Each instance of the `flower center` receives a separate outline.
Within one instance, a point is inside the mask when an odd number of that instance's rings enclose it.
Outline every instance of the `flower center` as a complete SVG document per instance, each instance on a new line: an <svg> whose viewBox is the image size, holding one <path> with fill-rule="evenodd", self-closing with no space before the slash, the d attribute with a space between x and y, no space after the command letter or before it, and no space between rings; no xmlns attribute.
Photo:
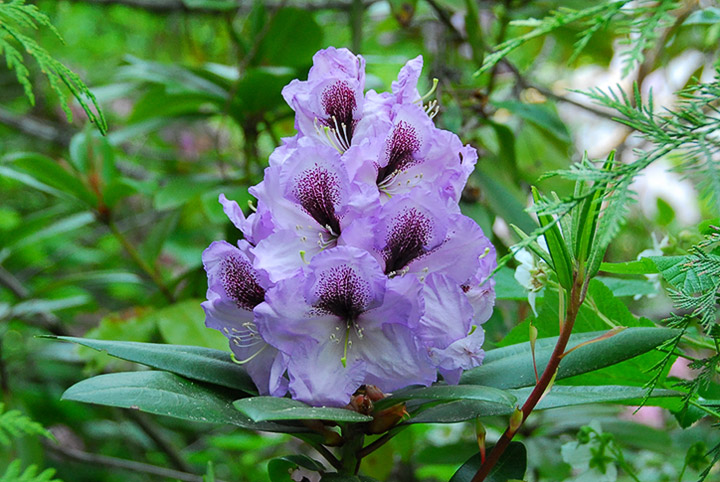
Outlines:
<svg viewBox="0 0 720 482"><path fill-rule="evenodd" d="M430 219L414 208L405 208L394 220L393 225L387 236L387 243L382 253L385 260L385 274L391 275L397 273L413 260L427 253L426 246L432 233L432 223Z"/></svg>
<svg viewBox="0 0 720 482"><path fill-rule="evenodd" d="M228 297L232 299L240 308L251 311L259 304L263 302L265 297L265 291L259 284L255 271L249 262L235 256L231 256L226 258L222 261L221 276L223 286Z"/></svg>
<svg viewBox="0 0 720 482"><path fill-rule="evenodd" d="M418 137L417 130L411 125L401 120L394 128L392 133L387 141L385 153L387 159L387 163L384 167L379 167L376 182L380 188L389 187L397 173L401 172L414 165L421 163L422 161L413 157L420 147L420 141Z"/></svg>
<svg viewBox="0 0 720 482"><path fill-rule="evenodd" d="M355 93L348 83L344 81L338 81L325 89L321 95L321 102L327 117L318 120L320 124L326 128L326 134L332 146L342 152L346 150L350 147L355 126L357 122L354 118L354 113L357 107L357 102L355 97ZM318 132L321 130L316 126Z"/></svg>
<svg viewBox="0 0 720 482"><path fill-rule="evenodd" d="M321 313L334 315L350 323L354 323L359 316L365 311L370 301L370 285L358 275L353 269L346 265L342 265L330 269L324 272L318 283L316 294L319 299L313 306Z"/></svg>
<svg viewBox="0 0 720 482"><path fill-rule="evenodd" d="M334 237L340 236L340 223L335 211L340 199L339 181L337 175L315 164L315 168L305 171L296 178L293 193L304 210Z"/></svg>

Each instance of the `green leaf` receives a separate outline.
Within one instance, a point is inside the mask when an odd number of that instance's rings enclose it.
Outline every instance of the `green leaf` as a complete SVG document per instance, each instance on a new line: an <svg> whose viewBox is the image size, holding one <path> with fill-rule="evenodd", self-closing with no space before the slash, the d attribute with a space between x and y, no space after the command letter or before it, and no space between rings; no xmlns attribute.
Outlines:
<svg viewBox="0 0 720 482"><path fill-rule="evenodd" d="M179 207L196 198L198 198L207 191L212 189L217 185L217 181L204 179L192 176L188 176L171 180L157 191L153 203L156 210L161 211Z"/></svg>
<svg viewBox="0 0 720 482"><path fill-rule="evenodd" d="M494 276L495 283L495 291L497 299L518 300L526 300L528 296L528 291L515 280L514 275L514 270L503 266Z"/></svg>
<svg viewBox="0 0 720 482"><path fill-rule="evenodd" d="M142 371L140 372L125 372L101 375L81 381L65 391L61 399L116 407L136 409L144 412L198 422L221 424L231 424L246 428L273 431L287 431L276 424L255 423L232 408L232 396L219 389L213 389L206 385L186 379L171 373L159 371Z"/></svg>
<svg viewBox="0 0 720 482"><path fill-rule="evenodd" d="M535 408L539 410L595 403L622 402L629 402L636 405L644 396L647 390L641 387L616 386L612 385L594 386L569 386L555 385L543 398ZM681 397L682 393L671 390L655 389L650 398ZM521 400L526 400L533 388L528 387L511 391Z"/></svg>
<svg viewBox="0 0 720 482"><path fill-rule="evenodd" d="M119 341L110 341L61 336L56 339L76 343L99 351L103 351L114 357L148 366L180 375L190 379L216 384L224 387L236 389L251 393L256 393L257 389L244 368L232 361L229 351L221 351L203 347Z"/></svg>
<svg viewBox="0 0 720 482"><path fill-rule="evenodd" d="M327 407L312 407L300 401L284 398L264 396L241 399L234 402L235 408L256 422L271 420L325 420L341 422L364 422L371 421L372 417L343 408Z"/></svg>
<svg viewBox="0 0 720 482"><path fill-rule="evenodd" d="M552 265L557 275L561 285L569 291L572 287L573 279L573 261L570 253L560 231L559 223L551 216L538 213L538 219L542 227L550 225L552 226L545 231L544 235L552 260ZM534 186L532 192L533 198L536 203L541 199L539 193Z"/></svg>
<svg viewBox="0 0 720 482"><path fill-rule="evenodd" d="M687 293L696 293L710 289L713 285L712 281L706 276L702 276L686 264L692 259L687 256L654 256L649 258L653 262L662 275L664 279L674 287Z"/></svg>
<svg viewBox="0 0 720 482"><path fill-rule="evenodd" d="M390 396L377 402L375 405L376 410L381 410L386 407L408 400L434 400L447 401L463 399L470 400L476 400L513 407L517 399L506 392L491 387L472 385L435 385L430 387L410 388L403 389L395 392Z"/></svg>
<svg viewBox="0 0 720 482"><path fill-rule="evenodd" d="M536 222L526 213L524 204L513 194L509 188L483 170L483 166L479 165L476 170L476 174L473 179L477 181L485 194L486 199L492 209L509 224L514 224L521 228L524 232L533 232L538 226Z"/></svg>
<svg viewBox="0 0 720 482"><path fill-rule="evenodd" d="M484 480L487 482L506 482L512 479L521 480L524 478L527 464L527 453L523 444L519 442L511 442L501 456L496 464ZM468 460L463 465L453 476L449 482L471 482L475 474L479 470L481 463L481 454L477 453ZM488 447L488 453L492 448Z"/></svg>
<svg viewBox="0 0 720 482"><path fill-rule="evenodd" d="M273 459L268 464L268 473L270 482L290 482L290 473L299 467L303 467L316 472L321 472L326 469L321 463L311 458L304 455L291 455Z"/></svg>
<svg viewBox="0 0 720 482"><path fill-rule="evenodd" d="M139 248L140 256L151 266L155 266L158 258L167 239L176 227L179 217L179 211L164 213L159 221L156 222Z"/></svg>
<svg viewBox="0 0 720 482"><path fill-rule="evenodd" d="M89 206L93 207L97 205L97 197L72 173L65 169L56 161L40 154L30 153L17 153L5 157L15 166L44 184L48 185L73 196Z"/></svg>
<svg viewBox="0 0 720 482"><path fill-rule="evenodd" d="M270 21L268 30L259 47L257 59L266 65L301 67L306 65L315 52L322 47L323 32L312 13L306 10L297 8L284 8L277 11Z"/></svg>
<svg viewBox="0 0 720 482"><path fill-rule="evenodd" d="M610 337L581 347L566 355L560 364L557 375L557 380L597 370L626 360L651 350L677 334L677 330L664 328L634 327L624 330ZM529 342L495 349L487 352L483 365L465 372L461 378L460 384L486 385L502 389L532 386L536 382ZM557 341L557 337L538 339L535 346L536 362L540 375L547 364ZM603 331L571 335L568 345L568 349L607 333Z"/></svg>
<svg viewBox="0 0 720 482"><path fill-rule="evenodd" d="M554 385L549 393L545 394L540 403L536 406L536 410L541 410L598 403L624 403L636 406L644 396L646 392L645 388L612 385L594 386L576 386ZM455 423L480 417L495 416L506 416L512 414L515 408L501 405L472 400L460 400L441 404L427 408L423 407L416 412L410 407L411 418L403 423L407 424L430 423ZM658 399L676 398L683 396L680 392L656 389L651 396L648 405L664 403ZM534 387L526 387L507 391L517 397L518 405L524 404Z"/></svg>
<svg viewBox="0 0 720 482"><path fill-rule="evenodd" d="M152 312L145 317L156 321L160 332L163 338L167 343L179 345L200 346L226 351L228 347L228 339L217 330L207 328L204 324L205 314L201 306L201 300L189 299Z"/></svg>
<svg viewBox="0 0 720 482"><path fill-rule="evenodd" d="M649 295L657 293L657 290L652 282L646 279L626 279L596 276L594 279L601 282L604 285L609 288L613 296L618 297L625 297L639 295Z"/></svg>
<svg viewBox="0 0 720 482"><path fill-rule="evenodd" d="M506 109L515 115L529 122L551 134L560 141L566 143L570 143L572 139L567 128L555 111L546 104L528 104L516 101L506 101L502 102L494 102L495 107Z"/></svg>

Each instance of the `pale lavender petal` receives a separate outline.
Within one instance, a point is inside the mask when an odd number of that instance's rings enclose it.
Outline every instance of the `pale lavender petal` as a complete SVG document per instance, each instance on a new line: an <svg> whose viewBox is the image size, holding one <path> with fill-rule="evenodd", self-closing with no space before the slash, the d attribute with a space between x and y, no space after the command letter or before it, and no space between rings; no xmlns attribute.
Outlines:
<svg viewBox="0 0 720 482"><path fill-rule="evenodd" d="M346 406L350 401L350 397L364 382L366 373L363 360L351 360L344 367L341 361L343 354L343 345L332 342L326 342L310 349L302 346L297 349L289 364L288 372L290 380L289 389L293 398L315 406Z"/></svg>
<svg viewBox="0 0 720 482"><path fill-rule="evenodd" d="M395 96L398 103L414 103L420 101L420 96L417 87L418 82L423 66L423 57L420 55L415 58L408 61L401 69L398 76L398 80L392 82L392 91Z"/></svg>
<svg viewBox="0 0 720 482"><path fill-rule="evenodd" d="M466 370L480 365L484 359L485 353L482 347L484 340L484 331L479 327L471 334L458 340L443 350L432 348L430 356L445 380L450 384L457 384L463 370Z"/></svg>
<svg viewBox="0 0 720 482"><path fill-rule="evenodd" d="M457 340L464 337L469 333L472 322L473 310L461 288L455 280L441 274L433 273L425 277L423 295L425 310L418 329L418 335L425 345L429 347L445 348Z"/></svg>

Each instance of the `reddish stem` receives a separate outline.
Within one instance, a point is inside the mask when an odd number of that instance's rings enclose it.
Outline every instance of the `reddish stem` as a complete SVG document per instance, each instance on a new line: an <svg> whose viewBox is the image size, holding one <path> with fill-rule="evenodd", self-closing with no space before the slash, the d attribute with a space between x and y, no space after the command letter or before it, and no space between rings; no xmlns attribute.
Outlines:
<svg viewBox="0 0 720 482"><path fill-rule="evenodd" d="M587 284L583 282L583 277L575 275L570 294L570 300L567 308L565 320L562 326L555 348L541 377L521 409L524 422L539 402L554 377L566 347L581 305L585 297L587 289ZM519 427L514 430L508 427L496 444L473 478L471 482L483 482L509 445Z"/></svg>

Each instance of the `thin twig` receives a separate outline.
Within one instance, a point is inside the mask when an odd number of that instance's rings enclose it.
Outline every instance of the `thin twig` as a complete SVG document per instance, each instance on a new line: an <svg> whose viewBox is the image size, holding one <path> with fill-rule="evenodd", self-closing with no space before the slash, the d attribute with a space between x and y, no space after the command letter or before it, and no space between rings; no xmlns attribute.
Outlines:
<svg viewBox="0 0 720 482"><path fill-rule="evenodd" d="M173 479L185 482L203 482L203 477L198 475L172 469L157 466L145 463L108 456L86 452L81 450L65 447L60 444L50 442L46 442L45 445L52 453L63 458L98 466L109 468L113 468L155 476L167 479ZM224 482L219 479L216 479L217 482Z"/></svg>
<svg viewBox="0 0 720 482"><path fill-rule="evenodd" d="M36 138L40 139L67 147L74 133L71 129L65 129L34 117L26 115L20 115L13 112L0 106L0 123Z"/></svg>
<svg viewBox="0 0 720 482"><path fill-rule="evenodd" d="M586 295L589 281L582 276L575 274L567 307L562 324L560 334L549 361L540 379L521 408L522 414L522 419L518 427L508 427L498 441L485 461L472 479L472 482L483 482L509 445L518 429L534 409L554 379L571 334L575 322Z"/></svg>
<svg viewBox="0 0 720 482"><path fill-rule="evenodd" d="M191 472L192 468L159 431L151 421L143 414L138 411L131 410L124 411L155 443L168 457L169 461L175 468L184 472Z"/></svg>

